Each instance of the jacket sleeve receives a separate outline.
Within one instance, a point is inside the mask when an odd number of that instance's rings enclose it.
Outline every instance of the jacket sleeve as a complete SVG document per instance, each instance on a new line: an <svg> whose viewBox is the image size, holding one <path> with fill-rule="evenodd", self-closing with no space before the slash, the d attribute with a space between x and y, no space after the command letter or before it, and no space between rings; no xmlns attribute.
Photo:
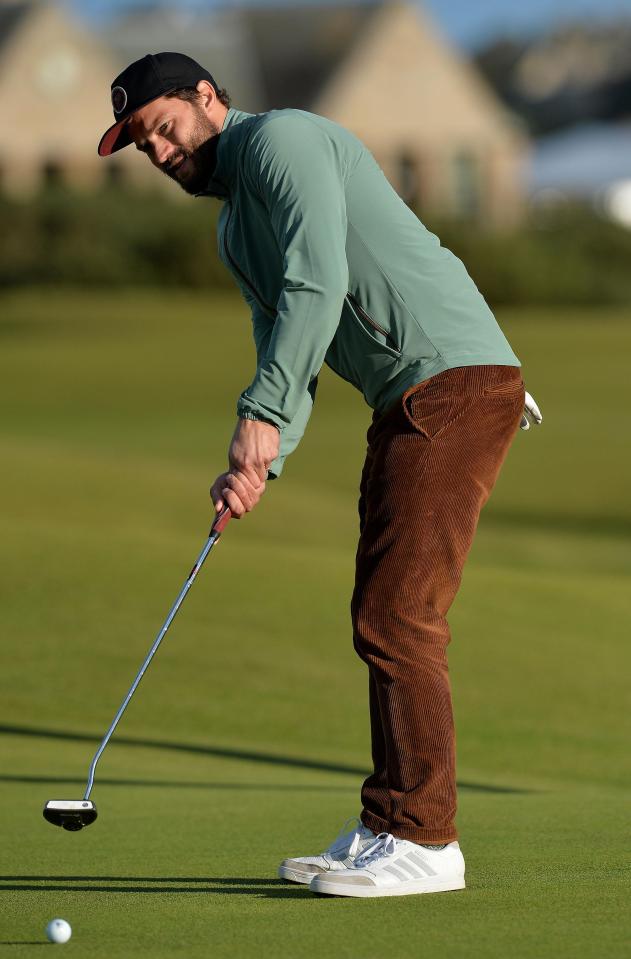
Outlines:
<svg viewBox="0 0 631 959"><path fill-rule="evenodd" d="M281 430L279 456L274 460L269 469L268 474L268 479L275 479L281 474L285 459L297 446L303 435L313 407L317 385L317 376L310 381L292 421ZM274 327L274 320L265 315L256 302L246 290L242 288L243 296L250 306L254 340L257 354L257 367L263 363L268 351Z"/></svg>
<svg viewBox="0 0 631 959"><path fill-rule="evenodd" d="M348 287L348 269L346 257L346 215L343 171L334 144L323 129L307 116L282 113L265 123L248 144L247 168L251 188L257 192L266 208L283 261L284 273L283 287L277 303L277 314L253 381L239 398L237 409L240 416L267 419L294 436L297 443L295 424L306 418L304 404L323 363L325 354L339 324L343 303Z"/></svg>

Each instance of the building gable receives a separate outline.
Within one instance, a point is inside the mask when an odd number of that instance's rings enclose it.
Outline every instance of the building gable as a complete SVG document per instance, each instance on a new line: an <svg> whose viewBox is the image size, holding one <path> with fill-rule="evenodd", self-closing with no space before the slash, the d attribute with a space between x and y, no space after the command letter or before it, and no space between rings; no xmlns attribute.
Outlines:
<svg viewBox="0 0 631 959"><path fill-rule="evenodd" d="M288 107L310 109L333 74L339 70L353 48L360 46L367 25L381 5L369 2L330 6L312 5L248 8L243 11L243 24L250 37L258 59L265 109L284 108Z"/></svg>
<svg viewBox="0 0 631 959"><path fill-rule="evenodd" d="M396 0L382 4L363 32L362 41L351 49L348 56L315 99L313 109L351 128L361 137L369 138L377 147L384 146L394 138L399 141L410 140L410 145L440 146L448 150L473 139L481 146L522 138L518 127L471 65L444 41L430 20L412 5Z"/></svg>
<svg viewBox="0 0 631 959"><path fill-rule="evenodd" d="M15 40L16 35L26 21L28 17L34 10L36 6L35 2L27 2L27 0L10 0L4 3L0 2L0 70L2 65L2 58L5 50L10 47Z"/></svg>
<svg viewBox="0 0 631 959"><path fill-rule="evenodd" d="M10 189L13 182L35 183L47 167L63 168L73 180L80 181L85 171L88 180L93 180L96 170L97 146L101 133L114 121L108 92L115 72L110 56L95 37L83 29L55 3L31 4L4 42L0 64L0 109L3 119L0 135L0 163L5 181Z"/></svg>

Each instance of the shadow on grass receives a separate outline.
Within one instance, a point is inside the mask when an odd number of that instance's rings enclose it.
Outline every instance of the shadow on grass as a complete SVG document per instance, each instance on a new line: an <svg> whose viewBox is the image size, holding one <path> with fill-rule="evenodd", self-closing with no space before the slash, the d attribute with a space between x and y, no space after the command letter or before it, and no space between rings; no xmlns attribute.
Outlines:
<svg viewBox="0 0 631 959"><path fill-rule="evenodd" d="M364 767L339 764L305 758L282 756L277 754L210 746L139 739L128 737L116 737L115 744L181 752L197 755L315 771L346 774L364 779L369 771ZM176 782L149 780L99 779L100 785L121 785L219 789L315 789L311 786L283 786L252 784L231 784ZM0 735L19 736L98 744L101 740L89 734L9 725L2 724L0 728ZM458 781L458 789L492 793L525 794L533 790L504 786ZM84 783L84 779L51 777L10 776L0 775L0 781L11 782L59 783L74 784ZM346 788L320 786L324 790Z"/></svg>
<svg viewBox="0 0 631 959"><path fill-rule="evenodd" d="M11 876L0 876L0 891L46 891L151 894L197 894L204 893L224 895L246 895L273 898L295 898L302 896L311 899L306 885L289 884L280 879L270 878L228 877L121 877L99 876Z"/></svg>
<svg viewBox="0 0 631 959"><path fill-rule="evenodd" d="M111 778L102 778L98 777L98 786L121 786L211 790L238 791L327 792L346 792L356 790L356 785L352 783L343 785L265 783L223 782L207 782L164 780ZM85 778L29 775L0 775L0 782L51 785L72 785L85 787Z"/></svg>
<svg viewBox="0 0 631 959"><path fill-rule="evenodd" d="M215 782L203 782L167 780L98 778L98 786L121 786L212 790L304 792L342 792L355 791L358 786L354 783L345 785L333 784L293 784L271 783ZM0 782L21 784L60 785L72 785L85 787L85 778L29 775L0 775ZM534 791L513 787L509 787L462 782L458 782L458 788L462 790L479 791L502 794L527 794Z"/></svg>
<svg viewBox="0 0 631 959"><path fill-rule="evenodd" d="M365 777L367 773L366 768L296 757L283 756L278 754L205 745L148 740L116 735L115 744L153 749L166 750L213 757L326 772L340 773ZM64 741L91 743L97 745L101 741L100 737L81 732L72 732L1 724L0 734L38 738L46 738Z"/></svg>

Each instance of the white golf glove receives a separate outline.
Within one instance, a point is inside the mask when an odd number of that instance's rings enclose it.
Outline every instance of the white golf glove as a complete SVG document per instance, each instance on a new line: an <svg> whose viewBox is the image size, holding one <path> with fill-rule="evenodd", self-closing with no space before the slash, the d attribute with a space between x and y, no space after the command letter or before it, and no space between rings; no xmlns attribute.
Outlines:
<svg viewBox="0 0 631 959"><path fill-rule="evenodd" d="M520 424L520 429L525 431L529 429L532 424L537 425L541 425L543 417L539 408L533 397L526 391L525 396L524 412Z"/></svg>

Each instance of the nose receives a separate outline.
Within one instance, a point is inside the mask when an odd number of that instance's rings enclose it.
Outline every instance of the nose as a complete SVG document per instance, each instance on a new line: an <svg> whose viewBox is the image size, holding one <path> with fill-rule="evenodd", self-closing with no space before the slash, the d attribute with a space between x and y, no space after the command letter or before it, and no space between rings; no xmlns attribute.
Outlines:
<svg viewBox="0 0 631 959"><path fill-rule="evenodd" d="M154 157L157 165L162 166L170 159L174 152L174 146L164 139L160 139L155 143L154 150Z"/></svg>

